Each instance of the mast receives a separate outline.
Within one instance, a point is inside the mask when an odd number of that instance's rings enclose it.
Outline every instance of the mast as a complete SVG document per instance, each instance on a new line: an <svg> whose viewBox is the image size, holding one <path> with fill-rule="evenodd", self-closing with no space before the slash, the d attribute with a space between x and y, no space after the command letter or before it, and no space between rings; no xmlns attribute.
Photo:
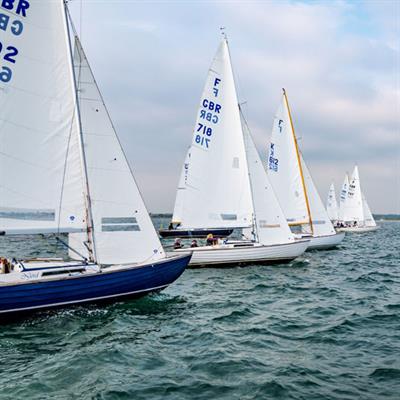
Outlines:
<svg viewBox="0 0 400 400"><path fill-rule="evenodd" d="M255 208L252 181L249 168L247 168L247 172L250 189L251 196L252 212L252 230L253 236L255 241L258 241L258 232L257 228ZM230 63L232 65L229 45L227 35L223 26L221 30L222 35L225 41L227 46ZM243 145L245 149L245 157L247 166L249 166L247 153L246 148L246 141L244 137L243 128L242 126L242 135ZM238 107L241 118L247 127L247 123L245 119L239 101L238 103ZM236 81L234 72L232 67L232 73L234 81Z"/></svg>
<svg viewBox="0 0 400 400"><path fill-rule="evenodd" d="M311 233L314 234L314 231L310 208L307 192L305 185L304 175L303 172L301 164L300 155L298 147L297 139L295 133L294 127L292 119L289 105L285 89L283 87L283 94L288 112L293 138L295 146L298 165L300 173L303 190L306 202L306 206L309 219L309 221L311 228Z"/></svg>
<svg viewBox="0 0 400 400"><path fill-rule="evenodd" d="M94 236L93 231L93 219L90 194L86 159L82 131L81 117L77 84L75 72L73 55L71 45L71 38L69 26L69 19L72 22L68 9L66 0L64 0L64 10L67 39L67 43L71 64L71 72L74 92L76 112L79 135L79 146L81 154L81 159L84 184L86 191L85 195L86 209L87 235L88 250L89 256L89 261L95 262L96 258L96 253Z"/></svg>

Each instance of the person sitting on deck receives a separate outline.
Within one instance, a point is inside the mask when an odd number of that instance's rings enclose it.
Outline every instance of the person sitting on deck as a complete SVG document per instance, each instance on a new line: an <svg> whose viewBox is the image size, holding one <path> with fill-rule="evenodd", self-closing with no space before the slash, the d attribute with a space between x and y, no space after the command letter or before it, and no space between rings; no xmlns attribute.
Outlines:
<svg viewBox="0 0 400 400"><path fill-rule="evenodd" d="M193 248L198 247L198 245L197 240L194 239L193 241L192 239L191 246L189 247Z"/></svg>
<svg viewBox="0 0 400 400"><path fill-rule="evenodd" d="M174 245L174 249L178 249L183 248L183 244L182 246L180 239L178 238L176 239L175 240Z"/></svg>
<svg viewBox="0 0 400 400"><path fill-rule="evenodd" d="M217 244L218 240L219 239L214 238L213 235L214 234L209 233L206 238L206 245L213 245Z"/></svg>
<svg viewBox="0 0 400 400"><path fill-rule="evenodd" d="M173 224L171 221L168 227L168 230L173 230L174 228Z"/></svg>

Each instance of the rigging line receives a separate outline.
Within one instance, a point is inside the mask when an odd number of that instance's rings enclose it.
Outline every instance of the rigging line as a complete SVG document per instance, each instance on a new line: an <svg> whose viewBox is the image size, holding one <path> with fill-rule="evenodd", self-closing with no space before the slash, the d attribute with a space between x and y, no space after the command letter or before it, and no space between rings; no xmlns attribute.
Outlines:
<svg viewBox="0 0 400 400"><path fill-rule="evenodd" d="M57 235L55 238L57 242L59 242L65 246L67 248L82 258L84 262L86 262L88 261L87 258L80 253L59 237Z"/></svg>

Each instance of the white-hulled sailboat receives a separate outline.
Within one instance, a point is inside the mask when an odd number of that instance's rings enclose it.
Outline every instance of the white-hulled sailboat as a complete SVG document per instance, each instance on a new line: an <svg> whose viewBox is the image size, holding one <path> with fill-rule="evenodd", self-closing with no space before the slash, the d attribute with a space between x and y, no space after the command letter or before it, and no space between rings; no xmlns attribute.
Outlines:
<svg viewBox="0 0 400 400"><path fill-rule="evenodd" d="M332 224L314 184L309 171L299 150L285 90L283 90L282 99L274 120L269 150L267 167L269 178L289 224L289 226L297 228L302 237L312 237L308 250L335 248L344 238L343 233L337 233Z"/></svg>
<svg viewBox="0 0 400 400"><path fill-rule="evenodd" d="M329 189L327 200L327 205L326 207L328 215L332 223L332 224L336 224L339 219L339 210L336 195L334 183L332 182Z"/></svg>
<svg viewBox="0 0 400 400"><path fill-rule="evenodd" d="M193 253L190 265L195 266L258 262L276 262L292 260L304 252L308 244L308 240L297 242L288 225L270 184L246 124L242 119L238 103L227 41L224 39L219 47L210 69L202 96L191 147L185 161L184 172L185 179L181 180L174 212L175 219L178 215L183 227L243 227L249 240L241 241L232 241L215 245L192 248Z"/></svg>
<svg viewBox="0 0 400 400"><path fill-rule="evenodd" d="M355 166L348 188L343 204L343 210L341 214L340 229L341 231L350 232L367 232L374 231L378 229L365 197L361 189L358 166Z"/></svg>
<svg viewBox="0 0 400 400"><path fill-rule="evenodd" d="M0 4L2 19L0 65L0 231L2 235L35 234L69 234L69 249L75 260L48 259L34 260L1 259L0 290L0 318L34 310L90 302L136 297L152 291L163 289L181 275L189 261L191 255L183 255L167 258L159 240L135 182L87 60L77 36L72 35L72 26L65 1L4 2Z"/></svg>

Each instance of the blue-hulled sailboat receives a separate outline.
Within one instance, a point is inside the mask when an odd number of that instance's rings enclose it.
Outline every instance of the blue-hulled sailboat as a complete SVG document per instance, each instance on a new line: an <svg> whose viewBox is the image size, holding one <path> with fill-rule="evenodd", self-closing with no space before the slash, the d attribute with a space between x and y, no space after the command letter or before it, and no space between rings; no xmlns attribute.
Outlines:
<svg viewBox="0 0 400 400"><path fill-rule="evenodd" d="M51 233L60 236L68 233L69 260L51 259L23 260L0 258L0 319L36 310L90 302L106 301L135 297L165 288L182 274L190 259L190 255L166 256L140 194L82 47L73 27L65 1L25 1L0 2L1 27L0 32L0 235L37 234Z"/></svg>

